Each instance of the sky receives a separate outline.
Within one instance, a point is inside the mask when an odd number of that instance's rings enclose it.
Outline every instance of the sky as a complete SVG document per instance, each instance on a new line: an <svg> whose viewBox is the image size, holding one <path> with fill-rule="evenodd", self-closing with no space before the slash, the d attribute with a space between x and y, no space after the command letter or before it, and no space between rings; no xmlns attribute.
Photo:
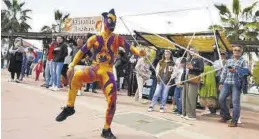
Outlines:
<svg viewBox="0 0 259 139"><path fill-rule="evenodd" d="M55 22L54 17L54 11L58 9L65 13L70 13L70 17L78 17L99 16L103 12L107 12L114 7L117 17L123 16L123 21L131 31L136 30L154 33L173 33L194 32L207 31L209 26L213 23L220 24L220 22L217 9L213 8L213 4L218 3L218 4L223 3L231 7L232 0L129 0L125 1L121 0L56 0L20 0L26 2L24 7L32 10L32 13L28 16L32 17L32 20L28 21L32 28L30 31L34 32L38 32L45 25L50 25ZM145 16L141 16L129 17L123 15L126 15L155 12L160 12L163 11L179 11L175 12L164 14ZM125 34L129 34L129 32L125 27L119 19L118 21L115 32ZM256 1L257 0L241 0L241 4L245 7ZM197 10L180 11L178 10L197 8L201 7ZM34 41L28 40L31 42L38 45L41 43L38 41ZM2 0L1 5L1 9L5 8Z"/></svg>

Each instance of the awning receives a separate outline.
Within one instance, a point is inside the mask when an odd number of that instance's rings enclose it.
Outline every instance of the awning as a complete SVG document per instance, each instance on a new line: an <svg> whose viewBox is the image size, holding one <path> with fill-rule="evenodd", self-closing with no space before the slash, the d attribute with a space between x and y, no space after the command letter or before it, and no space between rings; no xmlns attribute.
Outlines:
<svg viewBox="0 0 259 139"><path fill-rule="evenodd" d="M159 35L162 37L159 37L156 35L148 33L135 31L136 34L144 40L150 43L156 47L160 48L171 49L175 49L179 46L176 45L176 46L167 40L162 38L163 37L167 38L173 42L181 46L186 48L188 45L193 35L193 33L175 34L163 34ZM191 46L198 50L200 52L213 52L216 45L215 37L213 32L199 32L201 33L196 33L190 45ZM230 51L232 50L232 46L226 38L224 34L220 32L216 32L216 34L217 42L221 51Z"/></svg>

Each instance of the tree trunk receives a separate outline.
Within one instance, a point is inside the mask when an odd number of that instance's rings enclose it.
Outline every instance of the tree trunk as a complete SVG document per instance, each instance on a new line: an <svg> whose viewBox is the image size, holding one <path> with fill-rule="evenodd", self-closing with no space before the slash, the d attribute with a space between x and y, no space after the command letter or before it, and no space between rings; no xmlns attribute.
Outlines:
<svg viewBox="0 0 259 139"><path fill-rule="evenodd" d="M248 68L251 69L252 69L252 65L253 61L252 56L252 52L247 52L248 58Z"/></svg>

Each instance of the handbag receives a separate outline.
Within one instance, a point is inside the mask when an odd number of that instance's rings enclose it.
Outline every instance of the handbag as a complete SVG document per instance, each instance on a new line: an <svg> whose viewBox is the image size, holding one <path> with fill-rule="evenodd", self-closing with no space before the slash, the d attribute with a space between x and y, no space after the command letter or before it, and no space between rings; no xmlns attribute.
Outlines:
<svg viewBox="0 0 259 139"><path fill-rule="evenodd" d="M189 83L196 84L200 84L201 77L196 75L190 74L188 74L188 79L192 79L188 81Z"/></svg>

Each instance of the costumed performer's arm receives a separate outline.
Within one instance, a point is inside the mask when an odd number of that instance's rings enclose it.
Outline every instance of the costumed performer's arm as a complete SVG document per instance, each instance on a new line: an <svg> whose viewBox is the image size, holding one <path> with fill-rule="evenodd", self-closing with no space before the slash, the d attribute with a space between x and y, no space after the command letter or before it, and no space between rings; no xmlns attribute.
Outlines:
<svg viewBox="0 0 259 139"><path fill-rule="evenodd" d="M80 61L86 52L87 53L89 51L96 41L97 40L95 35L91 37L87 40L87 41L85 45L81 48L82 49L78 51L73 59L73 61L69 64L69 68L71 68L75 66Z"/></svg>
<svg viewBox="0 0 259 139"><path fill-rule="evenodd" d="M134 46L129 44L122 36L118 36L119 44L119 46L122 46L126 51L130 51L133 55L141 56L145 56L145 51L143 50L139 50Z"/></svg>

